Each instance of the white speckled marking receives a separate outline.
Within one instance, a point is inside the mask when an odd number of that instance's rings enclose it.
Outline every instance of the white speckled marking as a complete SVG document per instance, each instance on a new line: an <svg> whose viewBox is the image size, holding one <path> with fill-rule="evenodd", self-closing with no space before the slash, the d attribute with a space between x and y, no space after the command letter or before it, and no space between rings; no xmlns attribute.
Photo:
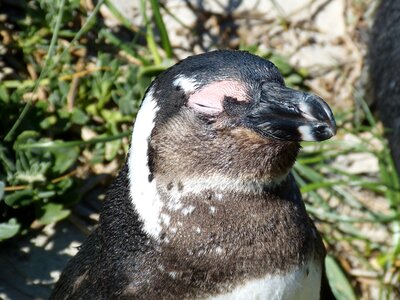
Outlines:
<svg viewBox="0 0 400 300"><path fill-rule="evenodd" d="M215 252L218 254L222 254L223 253L223 249L219 246L215 248Z"/></svg>
<svg viewBox="0 0 400 300"><path fill-rule="evenodd" d="M165 268L163 264L159 264L157 267L159 270L164 271L165 271Z"/></svg>
<svg viewBox="0 0 400 300"><path fill-rule="evenodd" d="M209 207L211 214L214 214L216 210L217 209L213 206L211 206Z"/></svg>
<svg viewBox="0 0 400 300"><path fill-rule="evenodd" d="M237 300L260 299L275 300L318 300L320 295L321 273L321 267L312 260L310 263L286 275L281 276L277 275L272 276L268 275L263 278L250 280L235 288L229 293L208 298L208 299L219 300Z"/></svg>
<svg viewBox="0 0 400 300"><path fill-rule="evenodd" d="M137 115L132 135L131 147L128 160L129 171L130 189L131 198L135 208L144 224L144 230L153 237L158 238L161 229L160 218L160 214L163 204L159 197L156 187L156 180L149 181L150 171L148 165L148 146L151 133L154 127L154 119L159 108L153 96L153 90L150 89L147 94Z"/></svg>
<svg viewBox="0 0 400 300"><path fill-rule="evenodd" d="M177 274L176 272L169 272L168 274L171 278L175 279Z"/></svg>
<svg viewBox="0 0 400 300"><path fill-rule="evenodd" d="M181 197L181 195L180 193L170 192L169 196L169 200L167 202L166 206L169 210L176 211L182 208L183 206L182 202L180 201Z"/></svg>
<svg viewBox="0 0 400 300"><path fill-rule="evenodd" d="M162 223L166 225L167 227L170 223L171 217L169 215L162 213L160 214L162 215L160 215Z"/></svg>
<svg viewBox="0 0 400 300"><path fill-rule="evenodd" d="M195 209L195 206L190 205L186 207L185 207L181 210L182 214L186 216L191 214Z"/></svg>

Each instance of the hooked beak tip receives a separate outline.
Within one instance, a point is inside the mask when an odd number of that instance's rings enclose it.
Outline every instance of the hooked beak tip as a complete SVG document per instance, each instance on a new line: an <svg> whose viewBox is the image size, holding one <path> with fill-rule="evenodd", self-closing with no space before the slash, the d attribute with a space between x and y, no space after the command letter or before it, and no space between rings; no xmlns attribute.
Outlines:
<svg viewBox="0 0 400 300"><path fill-rule="evenodd" d="M321 98L317 96L313 95L309 95L308 99L309 103L307 105L311 107L312 117L309 125L313 133L311 141L322 141L326 140L330 138L336 134L336 122L334 117L332 111L327 103ZM304 139L305 141L310 139ZM302 132L299 130L300 134Z"/></svg>
<svg viewBox="0 0 400 300"><path fill-rule="evenodd" d="M326 140L330 138L336 134L336 127L329 124L323 123L318 123L320 124L315 124L311 125L309 124L301 126L298 127L298 131L300 135L300 140L305 141L322 141Z"/></svg>
<svg viewBox="0 0 400 300"><path fill-rule="evenodd" d="M304 126L299 126L298 130L302 140L307 141L322 141L330 138L335 135L337 130L336 125L335 119L331 110L327 103L318 96L310 95L307 100L303 105L300 105L303 117L308 120L308 124L302 125Z"/></svg>

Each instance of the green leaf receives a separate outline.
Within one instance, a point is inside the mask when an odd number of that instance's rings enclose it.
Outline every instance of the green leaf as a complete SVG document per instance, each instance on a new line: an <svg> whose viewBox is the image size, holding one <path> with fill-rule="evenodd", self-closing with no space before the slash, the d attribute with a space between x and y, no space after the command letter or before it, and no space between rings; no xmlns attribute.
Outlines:
<svg viewBox="0 0 400 300"><path fill-rule="evenodd" d="M115 141L107 142L105 145L105 156L106 160L110 161L114 159L118 152L121 146L121 140L113 140Z"/></svg>
<svg viewBox="0 0 400 300"><path fill-rule="evenodd" d="M293 72L293 68L285 57L282 56L277 54L272 54L272 55L270 58L270 59L276 66L282 74L283 75L286 77L288 75Z"/></svg>
<svg viewBox="0 0 400 300"><path fill-rule="evenodd" d="M56 193L57 192L49 190L51 191L39 191L37 194L37 198L46 199L48 199L56 195Z"/></svg>
<svg viewBox="0 0 400 300"><path fill-rule="evenodd" d="M6 223L0 223L0 241L2 241L10 238L16 235L18 232L20 228L20 226L16 221L16 219L12 218Z"/></svg>
<svg viewBox="0 0 400 300"><path fill-rule="evenodd" d="M0 144L0 162L3 166L5 170L7 173L11 173L15 171L15 164L12 160L11 161L7 155L7 149Z"/></svg>
<svg viewBox="0 0 400 300"><path fill-rule="evenodd" d="M83 125L87 123L89 119L89 118L82 110L78 108L74 108L72 113L71 120L74 123L79 125Z"/></svg>
<svg viewBox="0 0 400 300"><path fill-rule="evenodd" d="M4 197L4 201L7 205L12 207L15 206L22 206L29 205L33 200L34 202L34 191L31 189L27 189L25 190L15 191L9 194L8 194Z"/></svg>
<svg viewBox="0 0 400 300"><path fill-rule="evenodd" d="M239 50L246 51L247 51L253 54L259 54L258 51L259 46L255 44L250 45L244 44L240 44L239 49ZM264 58L269 58L267 57L266 57Z"/></svg>
<svg viewBox="0 0 400 300"><path fill-rule="evenodd" d="M40 127L43 129L47 129L51 128L51 126L55 125L57 122L57 117L54 115L52 115L44 119L40 122Z"/></svg>
<svg viewBox="0 0 400 300"><path fill-rule="evenodd" d="M285 78L285 82L287 86L292 87L293 87L302 83L303 82L303 78L298 74L293 73L295 74L290 74L289 76Z"/></svg>
<svg viewBox="0 0 400 300"><path fill-rule="evenodd" d="M63 173L71 167L76 161L79 155L80 151L79 146L74 146L76 147L57 148L53 148L51 149L51 153L53 154L55 159L54 164L52 167L52 171L58 174L62 174Z"/></svg>
<svg viewBox="0 0 400 300"><path fill-rule="evenodd" d="M328 279L333 292L337 299L356 300L356 297L353 289L350 283L342 270L335 260L332 256L327 255L325 262L326 270Z"/></svg>
<svg viewBox="0 0 400 300"><path fill-rule="evenodd" d="M66 209L63 208L63 205L54 203L49 203L45 205L42 208L43 213L42 214L38 221L42 224L45 225L53 223L61 220L65 218L70 214L70 210Z"/></svg>
<svg viewBox="0 0 400 300"><path fill-rule="evenodd" d="M109 123L116 123L121 121L122 119L123 121L123 117L120 111L114 111L106 109L102 109L104 110L101 110L101 115L104 119L105 120Z"/></svg>
<svg viewBox="0 0 400 300"><path fill-rule="evenodd" d="M25 130L27 131L23 131L17 138L14 144L14 148L17 148L18 145L23 144L30 142L35 141L40 137L40 135L37 131L29 130Z"/></svg>
<svg viewBox="0 0 400 300"><path fill-rule="evenodd" d="M5 103L9 103L10 97L10 96L6 87L2 85L0 85L0 101L1 101Z"/></svg>
<svg viewBox="0 0 400 300"><path fill-rule="evenodd" d="M119 95L118 93L114 92L112 94L114 101L118 104L119 110L123 116L131 115L136 114L138 110L137 105L137 101L133 100L135 99L134 91L133 90L129 90L123 95Z"/></svg>
<svg viewBox="0 0 400 300"><path fill-rule="evenodd" d="M96 105L94 104L90 104L86 107L86 111L89 115L94 116L98 116L98 110Z"/></svg>

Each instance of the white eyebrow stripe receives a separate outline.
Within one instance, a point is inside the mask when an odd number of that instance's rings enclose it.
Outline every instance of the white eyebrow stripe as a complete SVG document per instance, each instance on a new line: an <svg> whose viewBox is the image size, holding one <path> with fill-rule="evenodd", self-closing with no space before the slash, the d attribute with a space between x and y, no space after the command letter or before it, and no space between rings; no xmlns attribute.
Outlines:
<svg viewBox="0 0 400 300"><path fill-rule="evenodd" d="M174 86L178 86L182 88L185 93L192 93L196 90L197 86L196 81L192 78L185 77L184 75L178 75L173 82Z"/></svg>

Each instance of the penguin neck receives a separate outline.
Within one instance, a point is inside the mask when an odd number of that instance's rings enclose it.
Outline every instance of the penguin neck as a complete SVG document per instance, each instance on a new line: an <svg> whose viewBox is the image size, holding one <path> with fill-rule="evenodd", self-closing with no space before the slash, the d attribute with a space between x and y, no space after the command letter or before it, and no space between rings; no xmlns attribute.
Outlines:
<svg viewBox="0 0 400 300"><path fill-rule="evenodd" d="M196 211L196 214L200 216L206 222L208 215L214 215L217 206L224 211L229 211L233 206L236 210L238 200L245 209L239 209L232 215L224 215L225 218L236 218L242 220L247 218L252 206L258 206L257 201L264 202L263 209L268 210L272 206L283 206L279 202L285 202L300 208L304 208L300 192L291 174L285 174L273 181L268 178L264 180L257 178L233 178L216 173L206 178L197 177L187 178L183 178L179 176L171 177L156 177L156 183L157 197L161 204L160 207L159 221L162 231L170 229L171 225L171 221L182 223L186 217L191 216L194 211L200 209L200 212Z"/></svg>

